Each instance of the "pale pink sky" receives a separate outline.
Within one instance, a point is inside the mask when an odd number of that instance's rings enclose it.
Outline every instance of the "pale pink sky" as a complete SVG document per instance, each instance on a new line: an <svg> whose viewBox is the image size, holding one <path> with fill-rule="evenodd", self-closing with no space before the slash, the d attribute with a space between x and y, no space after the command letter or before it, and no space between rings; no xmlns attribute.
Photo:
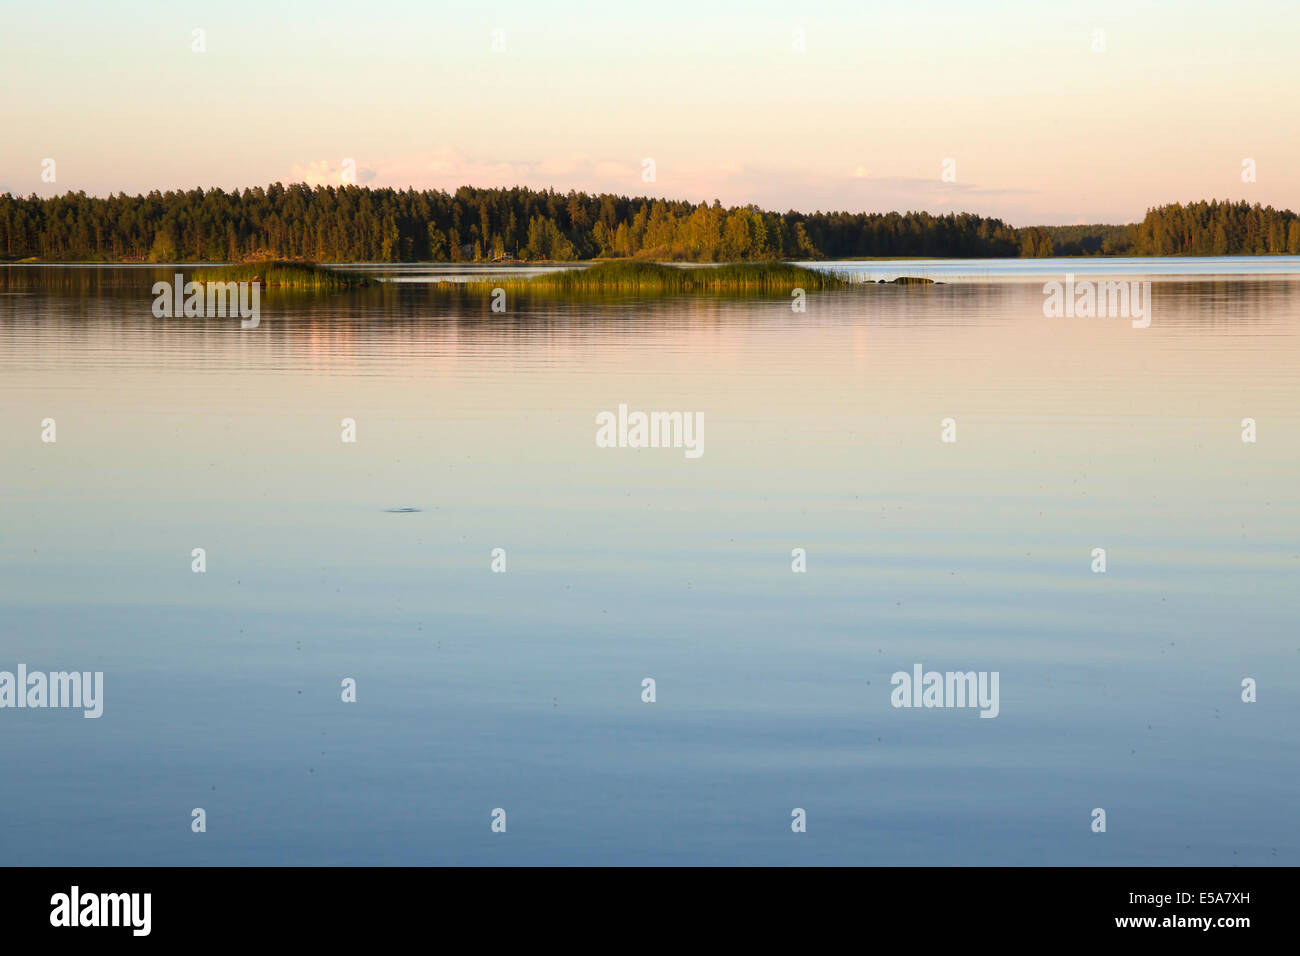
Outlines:
<svg viewBox="0 0 1300 956"><path fill-rule="evenodd" d="M0 191L93 193L287 182L338 183L349 157L362 184L402 187L547 186L803 209L973 211L1017 224L1132 221L1151 205L1204 198L1245 199L1300 209L1300 136L1296 122L1300 4L1275 0L1071 3L1042 0L772 3L662 1L624 9L578 2L426 3L137 3L123 10L64 0L12 9L0 34L0 86L6 106L5 137L0 142ZM42 181L44 159L54 159L55 182ZM641 178L645 158L655 160L655 182ZM1242 180L1245 160L1254 160L1255 182ZM947 158L956 181L941 178Z"/></svg>

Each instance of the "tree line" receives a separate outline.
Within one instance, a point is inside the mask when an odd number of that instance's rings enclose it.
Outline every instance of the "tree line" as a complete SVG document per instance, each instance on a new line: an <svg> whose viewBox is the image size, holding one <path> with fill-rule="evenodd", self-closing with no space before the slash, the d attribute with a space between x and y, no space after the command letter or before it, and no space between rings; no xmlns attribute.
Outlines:
<svg viewBox="0 0 1300 956"><path fill-rule="evenodd" d="M940 257L1039 257L1060 254L1125 254L1148 255L1300 252L1300 228L1294 213L1243 203L1197 203L1151 209L1142 223L1127 226L1011 227L1000 219L971 214L802 212L777 213L758 208L569 191L462 187L454 191L274 184L234 191L196 189L98 198L79 192L46 198L0 195L0 256L10 261L33 257L54 261L239 261L270 256L328 262L470 261L614 258L701 261L850 258L875 256Z"/></svg>
<svg viewBox="0 0 1300 956"><path fill-rule="evenodd" d="M1242 202L1201 201L1192 203L1167 205L1149 211L1143 221L1129 228L1127 254L1140 256L1189 255L1213 256L1237 254L1272 255L1283 254L1300 255L1300 217L1291 211Z"/></svg>

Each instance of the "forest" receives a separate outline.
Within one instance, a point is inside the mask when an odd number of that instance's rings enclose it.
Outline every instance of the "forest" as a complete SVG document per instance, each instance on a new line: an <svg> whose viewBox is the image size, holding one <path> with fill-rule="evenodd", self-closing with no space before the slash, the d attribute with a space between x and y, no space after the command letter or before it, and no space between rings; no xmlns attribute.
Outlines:
<svg viewBox="0 0 1300 956"><path fill-rule="evenodd" d="M7 261L239 262L258 258L301 259L319 262L386 262L633 259L701 262L834 259L862 257L1040 257L1056 255L1179 255L1300 254L1300 217L1291 211L1241 202L1197 202L1151 208L1140 224L1012 227L1000 219L966 213L935 215L929 213L769 212L758 208L569 191L462 187L454 191L274 184L234 191L197 189L98 198L79 192L46 198L0 195L0 259Z"/></svg>

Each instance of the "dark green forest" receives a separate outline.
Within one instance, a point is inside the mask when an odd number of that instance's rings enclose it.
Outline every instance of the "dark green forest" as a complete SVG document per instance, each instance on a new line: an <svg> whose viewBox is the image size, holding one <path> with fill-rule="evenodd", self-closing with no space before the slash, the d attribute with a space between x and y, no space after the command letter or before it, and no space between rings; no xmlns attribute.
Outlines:
<svg viewBox="0 0 1300 956"><path fill-rule="evenodd" d="M240 191L198 189L96 198L81 192L46 198L0 195L0 258L10 261L35 258L46 261L239 261L267 257L332 262L555 260L622 258L710 262L721 261L871 257L1038 257L1056 255L1165 255L1300 254L1300 219L1292 212L1238 202L1199 202L1150 209L1142 222L1130 225L1012 227L1001 220L972 214L801 212L776 213L749 206L725 208L715 200L712 204L550 190L461 188L454 192L272 184Z"/></svg>

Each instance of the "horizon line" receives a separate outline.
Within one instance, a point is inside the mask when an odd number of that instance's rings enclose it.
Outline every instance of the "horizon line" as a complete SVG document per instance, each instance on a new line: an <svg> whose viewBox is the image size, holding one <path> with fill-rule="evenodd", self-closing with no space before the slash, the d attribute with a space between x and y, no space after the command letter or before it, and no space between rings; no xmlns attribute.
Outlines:
<svg viewBox="0 0 1300 956"><path fill-rule="evenodd" d="M577 189L562 190L554 186L538 187L520 185L506 186L486 186L464 183L454 188L378 185L355 183L328 184L307 182L303 180L287 182L278 179L266 184L225 187L219 185L160 188L155 187L145 192L131 193L124 189L106 194L88 193L84 190L68 190L43 196L34 191L25 195L6 189L0 196L23 201L48 201L65 197L83 195L90 199L109 200L122 197L143 199L153 192L162 195L201 192L238 193L260 189L266 191L277 185L286 190L301 187L314 192L319 190L342 191L349 188L369 192L389 191L396 193L440 193L452 197L462 189L481 191L515 191L563 196L578 195L594 198L611 197L626 201L659 202L729 210L753 209L778 215L816 216L842 214L856 216L927 215L935 218L969 216L1002 223L1013 229L1041 228L1058 229L1097 226L1119 227L1137 225L1142 219L1120 222L1092 221L1059 224L1031 223L1016 225L1002 217L969 210L934 212L923 208L903 209L878 209L820 208L810 211L791 208L784 210L764 207L755 202L725 206L719 199L697 201L685 198ZM1294 214L1294 210L1249 199L1202 198L1146 206L1146 214L1172 206L1187 206L1200 203L1254 207Z"/></svg>

